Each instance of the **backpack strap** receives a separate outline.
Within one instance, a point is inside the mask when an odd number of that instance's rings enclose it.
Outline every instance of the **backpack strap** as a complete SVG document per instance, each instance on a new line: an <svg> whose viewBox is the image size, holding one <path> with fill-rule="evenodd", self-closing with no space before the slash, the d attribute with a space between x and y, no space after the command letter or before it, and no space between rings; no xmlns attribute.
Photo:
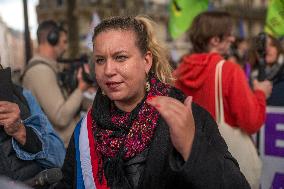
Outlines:
<svg viewBox="0 0 284 189"><path fill-rule="evenodd" d="M36 59L38 60L33 60L29 62L27 66L25 68L22 75L21 74L20 81L22 82L25 75L28 70L33 67L37 65L42 64L46 65L52 69L56 76L57 76L57 72L56 71L51 65L44 61L40 60Z"/></svg>

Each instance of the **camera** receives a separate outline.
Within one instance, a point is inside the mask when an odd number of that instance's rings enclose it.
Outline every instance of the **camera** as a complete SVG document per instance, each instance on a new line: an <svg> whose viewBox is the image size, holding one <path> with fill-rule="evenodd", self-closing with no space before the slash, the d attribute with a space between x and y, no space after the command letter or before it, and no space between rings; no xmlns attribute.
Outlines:
<svg viewBox="0 0 284 189"><path fill-rule="evenodd" d="M77 78L77 74L79 69L82 68L82 76L84 81L88 84L94 86L96 86L96 82L95 77L88 73L86 71L84 67L85 64L89 64L90 63L90 59L89 58L85 53L78 58L72 59L62 59L62 58L57 60L60 64L64 64L64 68L62 72L59 73L58 78L59 76L60 85L66 89L68 93L73 91L77 87L78 83Z"/></svg>
<svg viewBox="0 0 284 189"><path fill-rule="evenodd" d="M256 39L256 49L258 54L260 58L265 58L266 54L266 34L262 32L260 33L259 33Z"/></svg>
<svg viewBox="0 0 284 189"><path fill-rule="evenodd" d="M265 59L266 53L266 34L263 32L260 32L256 38L256 50L259 57L259 68L258 79L260 81L264 81L266 79L266 75L265 71L266 63Z"/></svg>

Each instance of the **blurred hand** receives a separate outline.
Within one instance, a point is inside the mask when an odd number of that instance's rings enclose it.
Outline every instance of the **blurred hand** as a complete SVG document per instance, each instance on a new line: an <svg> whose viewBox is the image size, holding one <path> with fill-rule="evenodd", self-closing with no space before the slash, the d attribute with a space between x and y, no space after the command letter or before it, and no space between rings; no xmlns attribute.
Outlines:
<svg viewBox="0 0 284 189"><path fill-rule="evenodd" d="M256 90L260 90L264 92L267 99L271 94L272 90L272 83L269 81L268 80L262 81L261 82L257 80L254 80L253 83L253 89Z"/></svg>
<svg viewBox="0 0 284 189"><path fill-rule="evenodd" d="M162 96L149 97L146 102L156 108L169 126L171 140L175 148L182 156L185 161L187 161L190 154L195 132L195 125L191 107L192 101L192 97L187 97L183 105L180 101L173 98Z"/></svg>
<svg viewBox="0 0 284 189"><path fill-rule="evenodd" d="M21 122L20 114L20 110L17 104L5 101L0 101L0 126L1 124L4 128L5 132L9 135L13 137L17 140L22 144L24 144L26 140L26 132L25 127Z"/></svg>
<svg viewBox="0 0 284 189"><path fill-rule="evenodd" d="M83 71L81 67L80 67L77 74L78 86L78 88L82 91L86 91L90 86L89 84L84 81L82 74ZM86 73L90 73L89 66L86 64L82 65L84 66L84 69Z"/></svg>

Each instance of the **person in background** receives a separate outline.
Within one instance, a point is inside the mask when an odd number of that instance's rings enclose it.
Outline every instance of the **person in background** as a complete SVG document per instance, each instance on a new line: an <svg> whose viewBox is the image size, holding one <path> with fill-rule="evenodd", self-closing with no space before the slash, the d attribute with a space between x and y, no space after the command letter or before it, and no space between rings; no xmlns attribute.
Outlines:
<svg viewBox="0 0 284 189"><path fill-rule="evenodd" d="M57 132L63 140L66 148L68 144L76 123L81 118L78 114L83 97L83 92L87 90L89 86L82 77L82 70L80 69L77 76L78 82L78 86L70 95L64 94L64 89L60 86L60 82L58 76L59 69L56 60L63 55L67 46L67 34L65 30L57 25L54 21L48 20L39 24L37 32L38 44L39 44L37 53L30 61L23 75L23 83L24 87L32 91L33 94L36 98Z"/></svg>
<svg viewBox="0 0 284 189"><path fill-rule="evenodd" d="M187 95L192 95L193 101L210 112L214 119L220 122L221 116L215 111L219 105L215 103L221 98L216 95L215 75L217 66L222 65L221 76L221 82L220 86L222 90L222 99L224 121L228 126L223 126L223 128L228 127L232 127L230 131L234 129L238 132L242 131L244 136L250 135L259 131L265 120L266 110L266 98L270 96L272 85L268 80L261 82L254 79L253 86L253 90L250 89L246 76L240 65L224 59L229 52L230 45L236 39L232 34L233 26L233 22L229 13L225 12L211 11L206 11L201 13L194 18L189 32L189 36L193 47L191 53L184 57L179 67L175 71L176 81L175 86L180 89ZM229 148L230 152L240 160L240 167L247 178L252 188L259 188L259 181L260 171L247 167L239 157L241 156L240 151L232 149L232 144ZM234 135L234 131L230 132L220 133L226 138L230 138L230 134ZM253 179L250 175L257 175ZM252 145L252 150L256 149ZM226 139L229 144L230 140ZM240 141L244 141L241 137ZM239 149L243 147L239 145ZM257 157L256 151L254 151L256 156ZM261 166L259 162L258 167ZM252 170L251 173L248 169Z"/></svg>
<svg viewBox="0 0 284 189"><path fill-rule="evenodd" d="M11 76L11 72L10 68L3 69L0 65L0 155L0 175L3 176L9 177L14 180L21 181L25 181L32 178L41 171L45 169L56 167L60 168L63 163L65 155L65 149L62 141L56 133L47 118L42 111L37 102L30 92L12 83Z"/></svg>
<svg viewBox="0 0 284 189"><path fill-rule="evenodd" d="M238 63L239 64L244 68L247 61L248 51L249 45L246 39L245 38L237 37L236 38L232 44L231 45L229 49L228 57L226 59L232 62Z"/></svg>
<svg viewBox="0 0 284 189"><path fill-rule="evenodd" d="M239 169L236 160L231 156L223 139L220 135L216 124L208 112L196 104L192 103L191 97L186 98L184 94L172 86L173 82L172 71L164 49L157 40L154 30L154 22L144 17L138 16L136 17L115 17L104 20L95 28L93 37L95 73L97 82L99 87L92 108L84 119L78 124L70 141L62 171L64 175L63 180L58 184L57 189L62 187L69 188L151 188L155 189L164 188L238 188L247 189L249 185Z"/></svg>
<svg viewBox="0 0 284 189"><path fill-rule="evenodd" d="M234 40L234 36L232 36L232 28L233 28L231 16L226 12L204 12L198 15L193 21L189 33L193 48L191 53L184 57L181 63L174 73L177 79L175 85L178 88L182 90L185 94L193 97L193 101L210 112L212 116L216 119L215 110L215 70L216 66L224 57L228 52L230 45ZM222 71L222 86L223 92L225 120L229 125L233 125L240 128L249 134L256 133L261 127L265 120L266 98L268 98L271 92L272 84L268 81L260 82L254 79L253 86L253 90L251 90L245 76L244 72L240 66L229 61L225 61Z"/></svg>
<svg viewBox="0 0 284 189"><path fill-rule="evenodd" d="M236 37L236 39L231 45L228 55L225 55L226 60L230 61L231 62L239 64L243 69L245 73L246 78L248 82L250 81L251 67L251 65L248 60L248 52L249 44L247 39L240 37Z"/></svg>
<svg viewBox="0 0 284 189"><path fill-rule="evenodd" d="M269 105L276 106L284 106L284 56L280 41L277 40L277 39L270 35L266 35L266 43L265 41L266 47L262 50L265 51L265 63L266 61L265 72L266 78L272 82L273 82L273 87L271 95L267 100L267 104ZM259 44L258 38L254 38L251 45L250 52L249 62L251 63L252 67L251 79L253 79L257 78L258 74L259 64L259 58L258 53L257 44Z"/></svg>

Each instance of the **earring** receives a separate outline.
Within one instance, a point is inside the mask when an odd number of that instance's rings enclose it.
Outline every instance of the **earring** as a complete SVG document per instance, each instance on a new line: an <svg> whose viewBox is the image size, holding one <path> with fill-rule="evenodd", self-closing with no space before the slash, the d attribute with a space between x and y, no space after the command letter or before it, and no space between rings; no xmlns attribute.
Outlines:
<svg viewBox="0 0 284 189"><path fill-rule="evenodd" d="M147 81L145 87L146 91L149 92L150 90L150 85L149 81Z"/></svg>
<svg viewBox="0 0 284 189"><path fill-rule="evenodd" d="M145 88L146 92L149 92L150 90L151 85L150 87L149 76L147 72L146 75L146 81Z"/></svg>
<svg viewBox="0 0 284 189"><path fill-rule="evenodd" d="M102 89L102 95L105 96L105 93Z"/></svg>

